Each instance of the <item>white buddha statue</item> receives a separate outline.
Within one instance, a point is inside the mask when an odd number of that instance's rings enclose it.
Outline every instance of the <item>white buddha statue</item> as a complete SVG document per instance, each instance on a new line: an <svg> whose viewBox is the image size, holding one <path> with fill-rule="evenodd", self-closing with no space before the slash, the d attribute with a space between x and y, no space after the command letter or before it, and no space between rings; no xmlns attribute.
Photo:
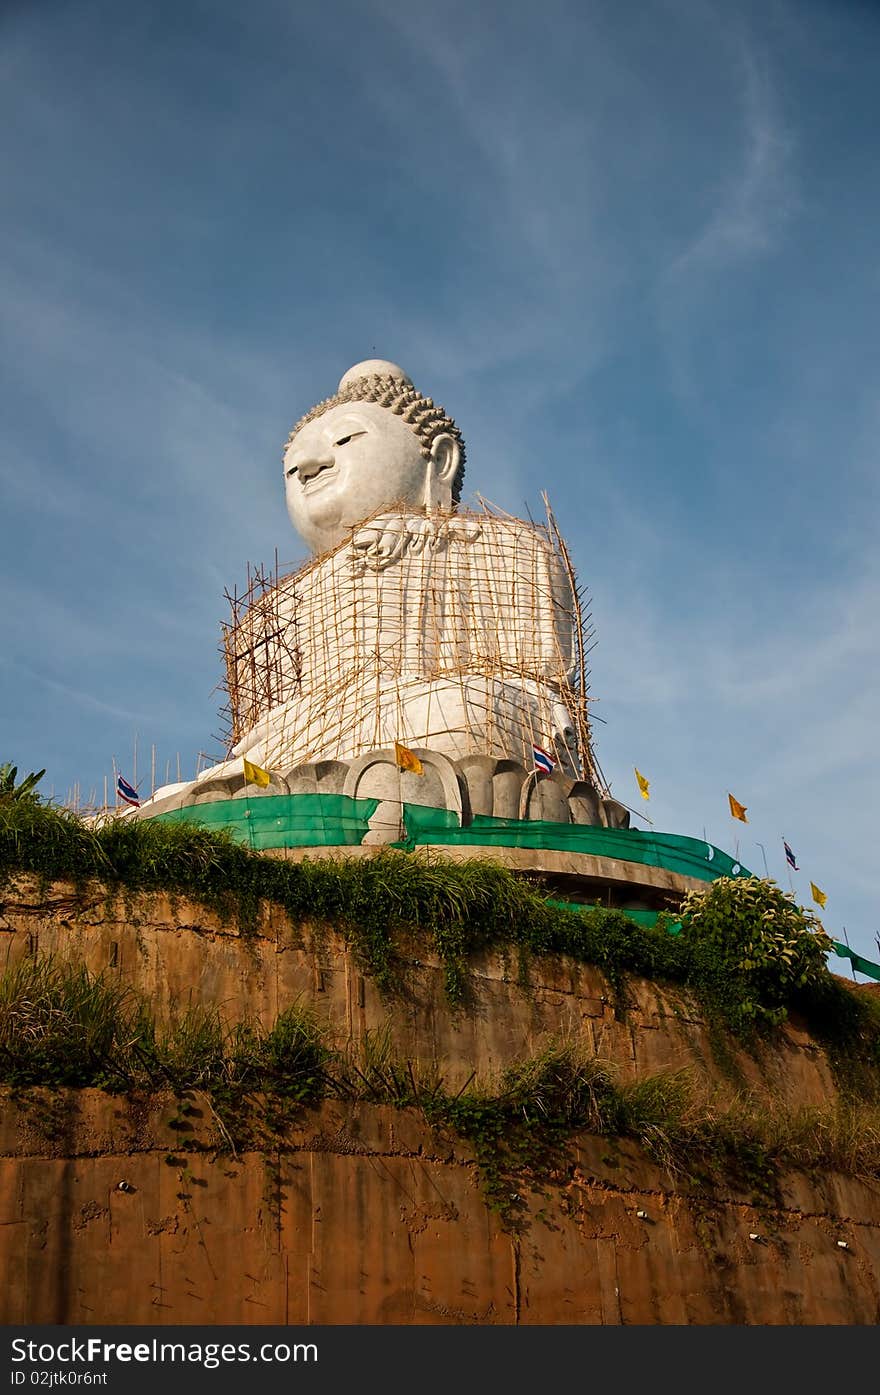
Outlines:
<svg viewBox="0 0 880 1395"><path fill-rule="evenodd" d="M371 360L357 364L342 377L336 395L313 407L292 429L283 454L287 506L291 521L315 553L331 550L347 539L354 527L375 514L399 506L426 511L450 510L460 498L464 467L464 446L457 425L430 399L423 399L400 367L387 361Z"/></svg>
<svg viewBox="0 0 880 1395"><path fill-rule="evenodd" d="M293 427L282 455L289 518L317 556L294 573L277 580L226 631L227 672L233 735L230 759L201 773L194 786L222 798L223 780L242 772L242 757L273 774L273 792L311 788L303 772L359 766L399 744L443 763L447 808L452 785L480 784L485 793L471 801L475 809L499 812L484 788L501 768L534 785L535 749L547 754L569 790L529 817L544 817L552 806L565 821L620 823L622 811L604 816L592 762L584 694L577 680L578 609L564 547L554 529L499 514L485 505L470 511L459 509L465 454L461 433L443 409L421 395L398 365L380 359L355 364L342 378L336 394L311 409ZM587 803L577 816L569 807L574 783ZM518 794L506 814L524 816Z"/></svg>
<svg viewBox="0 0 880 1395"><path fill-rule="evenodd" d="M531 769L535 745L547 751L571 777L580 773L575 721L566 704L572 674L574 602L568 577L546 529L488 512L458 512L465 452L459 429L444 411L419 393L398 365L376 360L355 365L341 380L337 394L309 411L292 430L283 455L288 512L296 528L320 556L287 581L277 603L281 620L295 627L297 662L282 697L241 735L232 752L273 770L320 759L350 759L397 742L435 750L455 760L472 754L512 759ZM245 621L240 638L244 665L252 659L254 634Z"/></svg>

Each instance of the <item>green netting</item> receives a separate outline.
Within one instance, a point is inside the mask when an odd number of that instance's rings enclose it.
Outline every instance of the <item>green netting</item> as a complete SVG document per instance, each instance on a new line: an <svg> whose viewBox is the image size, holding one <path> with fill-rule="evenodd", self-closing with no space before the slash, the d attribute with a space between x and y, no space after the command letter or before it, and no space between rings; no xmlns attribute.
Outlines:
<svg viewBox="0 0 880 1395"><path fill-rule="evenodd" d="M867 960L850 949L847 945L832 941L835 953L840 957L849 959L856 970L880 983L880 965Z"/></svg>
<svg viewBox="0 0 880 1395"><path fill-rule="evenodd" d="M215 829L227 828L236 839L255 850L290 847L359 845L369 830L369 821L380 803L379 799L357 799L340 794L301 794L230 799L186 807L156 816L158 821L180 821Z"/></svg>
<svg viewBox="0 0 880 1395"><path fill-rule="evenodd" d="M705 842L683 836L540 821L503 820L478 815L464 828L453 811L406 803L403 807L404 837L393 845L405 849L428 845L506 847L568 851L658 867L709 882L719 876L751 875L747 870L727 854ZM191 806L156 816L160 819L229 828L238 840L257 850L288 847L358 845L368 831L369 821L381 802L377 799L356 799L340 794L309 794L244 797Z"/></svg>
<svg viewBox="0 0 880 1395"><path fill-rule="evenodd" d="M631 829L610 829L597 826L564 824L545 821L504 820L478 815L465 827L460 827L456 816L449 811L407 804L404 808L404 824L407 836L398 846L410 848L425 844L497 846L569 851L659 867L701 880L711 881L720 876L748 876L753 875L736 860L707 842L679 835L647 833Z"/></svg>
<svg viewBox="0 0 880 1395"><path fill-rule="evenodd" d="M656 910L628 909L621 908L621 913L641 927L650 928L655 925L660 913ZM601 904L598 900L593 903L574 902L552 898L545 898L547 904L556 908L574 911L588 911ZM677 921L667 927L669 932L675 935L679 934L681 930L681 923Z"/></svg>

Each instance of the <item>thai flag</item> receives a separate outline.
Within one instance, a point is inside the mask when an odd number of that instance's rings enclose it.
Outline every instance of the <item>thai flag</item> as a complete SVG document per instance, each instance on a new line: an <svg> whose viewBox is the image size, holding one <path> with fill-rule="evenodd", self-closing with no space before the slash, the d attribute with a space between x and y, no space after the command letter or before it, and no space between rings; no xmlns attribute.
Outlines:
<svg viewBox="0 0 880 1395"><path fill-rule="evenodd" d="M794 870L800 870L797 865L795 855L787 842L783 838L784 849L787 862Z"/></svg>
<svg viewBox="0 0 880 1395"><path fill-rule="evenodd" d="M135 807L140 807L140 800L136 789L120 775L117 777L117 793L126 803Z"/></svg>
<svg viewBox="0 0 880 1395"><path fill-rule="evenodd" d="M549 775L553 772L556 762L546 751L539 747L533 745L533 755L535 767L537 770Z"/></svg>

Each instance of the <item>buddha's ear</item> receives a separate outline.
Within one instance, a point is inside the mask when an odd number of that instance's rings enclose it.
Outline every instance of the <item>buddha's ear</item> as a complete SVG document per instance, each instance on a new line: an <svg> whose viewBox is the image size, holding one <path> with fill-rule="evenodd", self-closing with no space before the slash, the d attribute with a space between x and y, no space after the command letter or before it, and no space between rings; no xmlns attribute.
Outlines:
<svg viewBox="0 0 880 1395"><path fill-rule="evenodd" d="M454 480L460 464L461 450L459 442L451 435L447 433L441 433L434 438L431 447L431 457L436 467L436 477L439 482L450 486Z"/></svg>

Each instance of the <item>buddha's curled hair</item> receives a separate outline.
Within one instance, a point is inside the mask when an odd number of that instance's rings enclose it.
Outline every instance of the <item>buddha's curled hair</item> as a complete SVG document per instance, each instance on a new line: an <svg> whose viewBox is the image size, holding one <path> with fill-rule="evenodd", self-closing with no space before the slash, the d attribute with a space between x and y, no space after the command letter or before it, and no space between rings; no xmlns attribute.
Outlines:
<svg viewBox="0 0 880 1395"><path fill-rule="evenodd" d="M285 443L284 454L301 428L336 406L353 402L373 403L389 409L412 427L418 438L422 454L430 460L432 443L439 434L450 434L460 447L460 461L452 487L452 497L454 504L460 501L465 462L465 446L459 429L443 408L435 405L431 398L424 398L412 384L398 377L386 376L366 376L347 384L333 396L317 404L296 423Z"/></svg>

